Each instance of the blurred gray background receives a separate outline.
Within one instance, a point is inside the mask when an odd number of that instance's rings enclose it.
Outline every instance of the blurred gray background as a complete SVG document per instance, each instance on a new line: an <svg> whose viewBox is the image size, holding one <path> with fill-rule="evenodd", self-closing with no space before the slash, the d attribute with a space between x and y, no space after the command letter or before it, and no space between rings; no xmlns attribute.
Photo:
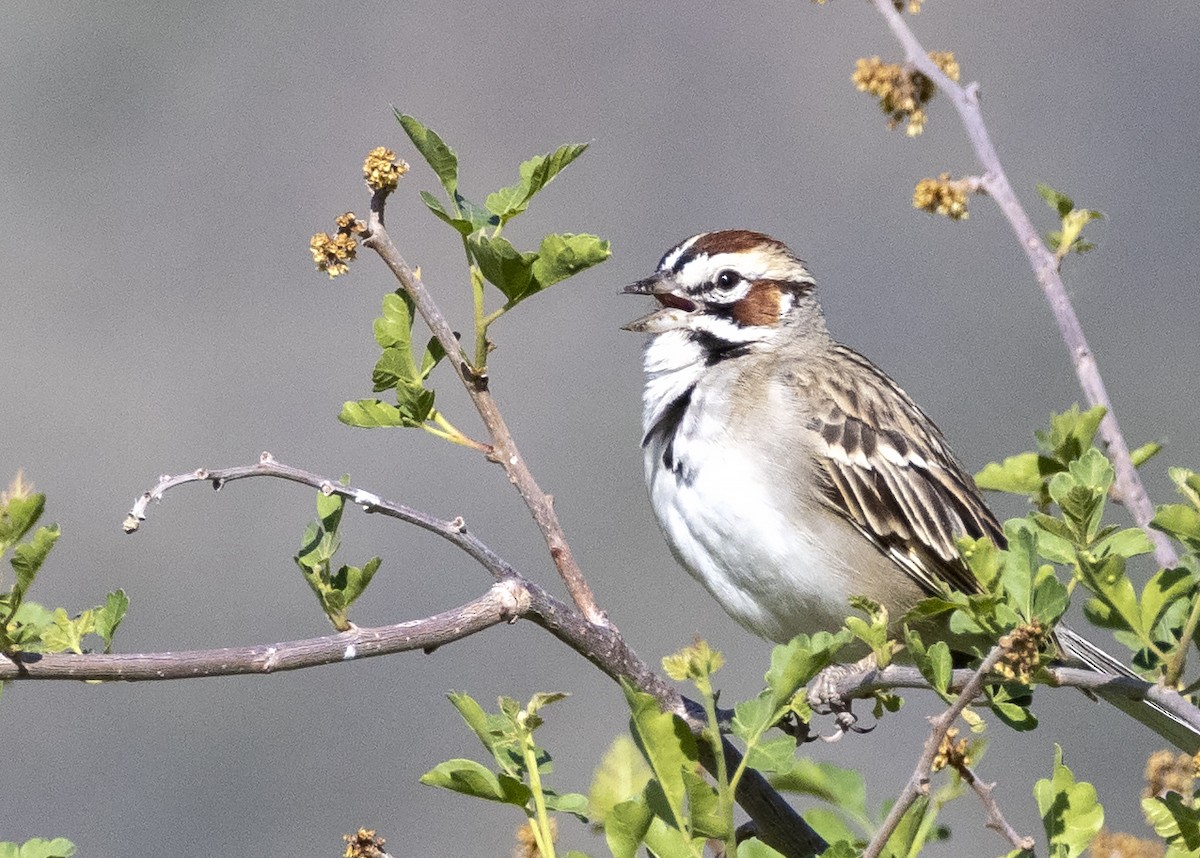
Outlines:
<svg viewBox="0 0 1200 858"><path fill-rule="evenodd" d="M437 187L391 115L393 105L434 126L461 156L463 191L476 199L515 179L520 160L574 140L593 144L509 232L525 248L549 230L594 232L612 240L613 260L539 297L494 327L493 388L540 483L550 492L600 602L642 656L654 662L701 633L730 657L720 678L727 702L758 691L769 648L732 623L668 557L644 497L639 442L640 338L617 329L647 308L617 289L649 272L665 248L698 230L749 226L790 242L815 270L833 333L886 367L933 414L972 468L1030 446L1032 430L1080 396L1053 321L1007 225L984 198L961 225L911 210L911 188L920 177L977 170L950 105L935 99L924 137L908 140L848 80L857 56L900 57L881 20L865 2L603 5L571 1L555 4L161 4L7 3L0 35L0 256L5 270L0 317L0 478L24 469L65 531L32 596L78 611L120 585L133 603L117 644L126 652L273 642L326 633L325 622L290 558L313 511L313 492L272 480L176 490L134 537L119 530L126 509L162 473L252 462L261 450L443 516L463 515L477 534L534 578L560 591L535 528L497 467L418 431L351 430L335 420L342 400L370 395L371 322L392 282L369 253L335 283L312 270L307 239L345 209L367 209L359 168L367 149L386 143L415 165L388 212L394 238L464 328L470 311L456 237L424 211L416 191ZM626 721L618 688L536 627L518 623L437 651L272 676L134 685L19 684L3 693L0 839L67 835L88 855L340 855L342 832L376 826L397 855L508 855L516 814L416 784L437 761L480 751L443 695L456 688L491 704L496 695L567 689L541 738L557 754L556 789L586 791L594 761ZM1066 278L1131 443L1165 439L1168 451L1146 471L1159 501L1169 499L1166 464L1200 465L1195 385L1200 364L1196 160L1200 9L1195 3L930 3L914 24L927 49L955 49L967 80L980 80L989 124L1013 184L1044 230L1053 224L1033 185L1044 180L1109 217L1089 231L1100 249L1067 265ZM1113 825L1144 833L1136 803L1144 760L1157 741L1125 718L1068 692L1042 694L1043 731L1020 737L995 724L981 771L1020 830L1041 834L1030 790L1058 741L1077 776L1096 782ZM347 515L346 560L382 554L385 564L354 619L377 625L424 616L482 593L487 575L433 537L378 518ZM811 753L868 771L873 805L895 793L915 762L933 704L919 695L871 734ZM941 854L996 855L1008 849L969 797L948 815L957 837ZM478 434L470 406L444 375L438 400L452 421ZM564 845L604 853L580 825L563 824Z"/></svg>

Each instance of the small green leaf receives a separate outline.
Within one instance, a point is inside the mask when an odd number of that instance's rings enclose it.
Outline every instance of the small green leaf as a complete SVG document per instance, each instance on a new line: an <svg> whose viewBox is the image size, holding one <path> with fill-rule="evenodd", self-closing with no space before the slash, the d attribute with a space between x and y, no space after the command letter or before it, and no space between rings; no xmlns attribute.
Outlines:
<svg viewBox="0 0 1200 858"><path fill-rule="evenodd" d="M611 254L610 243L594 235L586 234L549 234L542 239L532 271L538 290L544 289L608 259Z"/></svg>
<svg viewBox="0 0 1200 858"><path fill-rule="evenodd" d="M95 610L95 631L105 643L105 652L111 652L112 639L124 617L129 605L129 598L121 588L107 594L105 605Z"/></svg>
<svg viewBox="0 0 1200 858"><path fill-rule="evenodd" d="M792 737L784 736L776 739L760 740L750 746L747 756L747 765L751 768L761 772L774 774L787 772L795 762L796 742Z"/></svg>
<svg viewBox="0 0 1200 858"><path fill-rule="evenodd" d="M1002 463L993 462L988 464L973 477L979 489L1026 495L1034 494L1041 489L1043 475L1039 466L1039 455L1033 452L1027 452L1006 458Z"/></svg>
<svg viewBox="0 0 1200 858"><path fill-rule="evenodd" d="M410 296L401 289L384 296L382 302L382 316L374 321L374 334L376 341L381 348L397 348L411 350L411 331L414 320L414 305Z"/></svg>
<svg viewBox="0 0 1200 858"><path fill-rule="evenodd" d="M14 843L0 843L0 858L70 858L77 852L74 844L65 838L56 838L52 840L48 840L41 838L31 838L19 846Z"/></svg>
<svg viewBox="0 0 1200 858"><path fill-rule="evenodd" d="M1059 216L1060 218L1066 215L1074 208L1074 204L1071 198L1064 194L1043 183L1037 183L1036 188L1038 193Z"/></svg>
<svg viewBox="0 0 1200 858"><path fill-rule="evenodd" d="M1182 796L1175 792L1169 792L1161 796L1142 798L1142 806L1145 817L1158 835L1168 842L1170 849L1167 854L1173 858L1183 858L1200 853L1200 808L1190 806Z"/></svg>
<svg viewBox="0 0 1200 858"><path fill-rule="evenodd" d="M345 610L363 593L381 564L381 557L374 557L362 567L348 566L342 566L332 580L332 586L341 593L342 600L341 609Z"/></svg>
<svg viewBox="0 0 1200 858"><path fill-rule="evenodd" d="M1095 788L1086 782L1076 782L1072 773L1062 762L1062 748L1056 745L1053 775L1050 779L1041 779L1035 784L1034 792L1049 842L1049 855L1053 858L1074 858L1082 854L1103 825L1104 812L1097 800Z"/></svg>
<svg viewBox="0 0 1200 858"><path fill-rule="evenodd" d="M419 427L427 420L431 419L434 413L435 391L418 386L401 385L396 388L397 398L397 409L402 425L408 427Z"/></svg>
<svg viewBox="0 0 1200 858"><path fill-rule="evenodd" d="M724 840L732 834L732 821L729 815L723 810L717 789L694 770L685 770L683 774L688 798L689 819L692 836L697 837ZM792 742L793 750L796 743Z"/></svg>
<svg viewBox="0 0 1200 858"><path fill-rule="evenodd" d="M619 803L612 808L607 817L604 828L605 839L614 858L636 858L639 847L645 838L654 819L654 814L646 803L640 797Z"/></svg>
<svg viewBox="0 0 1200 858"><path fill-rule="evenodd" d="M955 541L961 557L967 564L974 576L983 586L985 590L990 590L992 583L997 578L1002 562L1000 551L992 540L988 537L974 539L967 537L961 537Z"/></svg>
<svg viewBox="0 0 1200 858"><path fill-rule="evenodd" d="M453 196L457 189L458 177L458 162L455 153L444 142L436 132L425 126L412 116L395 111L398 120L414 145L435 173L448 194Z"/></svg>
<svg viewBox="0 0 1200 858"><path fill-rule="evenodd" d="M10 562L15 574L14 592L18 597L18 601L27 592L40 568L61 534L60 526L56 525L39 527L32 539L15 546Z"/></svg>
<svg viewBox="0 0 1200 858"><path fill-rule="evenodd" d="M397 407L376 399L363 399L355 401L348 401L344 403L338 418L341 422L354 427L364 428L395 427L408 425Z"/></svg>
<svg viewBox="0 0 1200 858"><path fill-rule="evenodd" d="M422 784L440 787L474 797L524 808L533 796L527 785L514 777L503 774L498 776L476 761L465 759L452 759L436 766L419 779Z"/></svg>
<svg viewBox="0 0 1200 858"><path fill-rule="evenodd" d="M531 290L533 265L537 254L519 252L507 239L490 237L482 233L474 233L466 239L471 253L484 277L501 291L508 300L508 304L515 304Z"/></svg>
<svg viewBox="0 0 1200 858"><path fill-rule="evenodd" d="M455 216L447 212L441 202L427 191L421 191L420 196L427 207L435 216L452 227L464 237L474 231L476 227L469 219Z"/></svg>
<svg viewBox="0 0 1200 858"><path fill-rule="evenodd" d="M1163 445L1158 442L1149 442L1131 451L1130 456L1132 463L1135 467L1140 467L1163 449Z"/></svg>
<svg viewBox="0 0 1200 858"><path fill-rule="evenodd" d="M1200 510L1184 504L1166 504L1159 506L1151 525L1186 545L1194 551L1200 551Z"/></svg>
<svg viewBox="0 0 1200 858"><path fill-rule="evenodd" d="M751 838L738 844L738 858L785 858L782 854L756 838ZM829 849L821 853L822 858L853 858L860 853L852 847L850 851L840 854Z"/></svg>
<svg viewBox="0 0 1200 858"><path fill-rule="evenodd" d="M42 641L48 652L73 652L77 654L83 654L82 638L94 630L94 616L91 610L83 611L77 618L70 618L64 608L58 608L53 611L51 625L42 632Z"/></svg>
<svg viewBox="0 0 1200 858"><path fill-rule="evenodd" d="M519 170L520 182L502 189L488 196L485 202L488 209L504 223L526 210L531 198L544 187L560 172L587 149L587 144L568 144L547 155L539 155L522 163Z"/></svg>
<svg viewBox="0 0 1200 858"><path fill-rule="evenodd" d="M499 223L499 218L494 215L485 207L473 202L456 191L454 194L454 198L463 216L471 226L471 232L496 227Z"/></svg>
<svg viewBox="0 0 1200 858"><path fill-rule="evenodd" d="M45 502L45 494L32 493L22 496L18 494L8 499L7 503L0 507L0 552L19 541L31 529L43 513Z"/></svg>
<svg viewBox="0 0 1200 858"><path fill-rule="evenodd" d="M569 793L559 794L549 790L543 790L543 798L547 808L551 811L559 813L567 813L585 823L589 822L589 816L588 797L578 793Z"/></svg>
<svg viewBox="0 0 1200 858"><path fill-rule="evenodd" d="M1140 602L1142 627L1152 631L1166 611L1177 600L1185 599L1189 601L1195 596L1196 584L1190 572L1183 568L1161 569L1151 577L1143 588Z"/></svg>

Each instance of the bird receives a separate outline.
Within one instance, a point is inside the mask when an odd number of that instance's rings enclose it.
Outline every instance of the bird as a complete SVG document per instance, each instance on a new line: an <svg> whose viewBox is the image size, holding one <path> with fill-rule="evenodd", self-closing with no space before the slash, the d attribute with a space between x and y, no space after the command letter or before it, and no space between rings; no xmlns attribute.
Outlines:
<svg viewBox="0 0 1200 858"><path fill-rule="evenodd" d="M881 604L893 620L946 587L971 595L983 589L958 551L958 537L989 538L1001 548L1007 543L1001 525L938 427L901 387L869 359L832 338L815 294L816 282L805 262L781 241L759 232L737 229L695 234L666 251L652 275L623 288L624 293L654 297L655 310L622 327L649 336L644 352L643 437L644 471L652 508L673 556L739 624L764 639L785 643L798 634L840 629L850 611L851 596L862 596ZM1200 734L1191 723L1150 703L1101 692L1102 696L1189 753L1200 751ZM1134 676L1120 661L1061 623L1054 633L1061 663L1119 676Z"/></svg>

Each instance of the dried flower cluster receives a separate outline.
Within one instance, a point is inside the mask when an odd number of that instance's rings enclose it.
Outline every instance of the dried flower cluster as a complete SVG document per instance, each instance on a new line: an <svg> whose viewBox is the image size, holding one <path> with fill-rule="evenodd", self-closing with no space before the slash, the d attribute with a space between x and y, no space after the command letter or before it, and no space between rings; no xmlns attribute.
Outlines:
<svg viewBox="0 0 1200 858"><path fill-rule="evenodd" d="M1196 772L1196 759L1184 753L1177 753L1167 750L1161 750L1151 755L1147 761L1144 774L1146 785L1143 795L1147 797L1159 796L1169 792L1176 792L1190 802L1193 795Z"/></svg>
<svg viewBox="0 0 1200 858"><path fill-rule="evenodd" d="M913 205L917 209L946 216L953 220L964 220L969 216L968 207L968 192L971 186L967 180L952 180L949 173L941 173L937 179L926 178L918 182L914 190Z"/></svg>
<svg viewBox="0 0 1200 858"><path fill-rule="evenodd" d="M343 837L347 844L343 854L344 858L382 858L388 854L384 851L385 839L376 836L376 830L360 828L357 832Z"/></svg>
<svg viewBox="0 0 1200 858"><path fill-rule="evenodd" d="M1031 683L1033 673L1040 661L1041 651L1045 640L1046 630L1038 620L1032 620L1027 624L1021 626L999 639L999 643L1005 650L1001 659L995 667L995 671L1005 678L1025 684Z"/></svg>
<svg viewBox="0 0 1200 858"><path fill-rule="evenodd" d="M894 127L902 122L906 123L906 133L912 137L922 133L926 119L925 106L938 90L932 80L917 70L894 63L885 63L878 55L867 59L858 59L852 80L858 90L878 98L881 110L887 115L889 127ZM930 52L929 57L951 80L959 80L960 68L952 52Z"/></svg>
<svg viewBox="0 0 1200 858"><path fill-rule="evenodd" d="M1133 835L1122 832L1113 832L1103 828L1093 839L1089 845L1088 854L1094 858L1164 858L1164 847L1162 843L1138 838Z"/></svg>
<svg viewBox="0 0 1200 858"><path fill-rule="evenodd" d="M938 751L932 762L932 770L936 772L948 766L955 769L960 770L969 766L971 761L968 751L969 744L967 738L957 739L958 733L958 728L949 728L942 738Z"/></svg>
<svg viewBox="0 0 1200 858"><path fill-rule="evenodd" d="M541 854L534 835L531 822L527 822L516 830L516 844L513 851L513 858L540 858ZM557 820L551 816L549 820L550 826L550 836L556 843L558 835Z"/></svg>
<svg viewBox="0 0 1200 858"><path fill-rule="evenodd" d="M374 191L383 190L391 191L397 187L399 178L409 171L409 166L406 162L397 159L395 152L384 147L375 147L367 156L364 162L363 169L364 178L368 187Z"/></svg>
<svg viewBox="0 0 1200 858"><path fill-rule="evenodd" d="M310 251L318 270L327 272L331 279L348 271L348 262L356 258L357 243L354 236L366 234L367 230L366 224L357 218L353 212L347 212L336 219L337 231L333 236L323 232L314 235L310 241Z"/></svg>

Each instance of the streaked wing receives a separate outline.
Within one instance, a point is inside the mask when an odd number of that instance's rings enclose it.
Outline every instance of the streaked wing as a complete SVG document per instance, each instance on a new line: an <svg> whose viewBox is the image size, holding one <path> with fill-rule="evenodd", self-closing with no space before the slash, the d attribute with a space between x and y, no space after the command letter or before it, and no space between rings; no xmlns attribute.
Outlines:
<svg viewBox="0 0 1200 858"><path fill-rule="evenodd" d="M809 391L813 403L812 428L819 434L818 457L825 478L824 495L828 503L853 523L927 592L934 593L939 580L963 592L977 592L980 587L957 553L956 536L990 536L999 546L1006 544L999 523L984 502L970 475L966 473L946 444L940 431L899 386L861 355L845 347L835 346L841 372L826 374L827 382ZM853 366L852 377L845 369Z"/></svg>

